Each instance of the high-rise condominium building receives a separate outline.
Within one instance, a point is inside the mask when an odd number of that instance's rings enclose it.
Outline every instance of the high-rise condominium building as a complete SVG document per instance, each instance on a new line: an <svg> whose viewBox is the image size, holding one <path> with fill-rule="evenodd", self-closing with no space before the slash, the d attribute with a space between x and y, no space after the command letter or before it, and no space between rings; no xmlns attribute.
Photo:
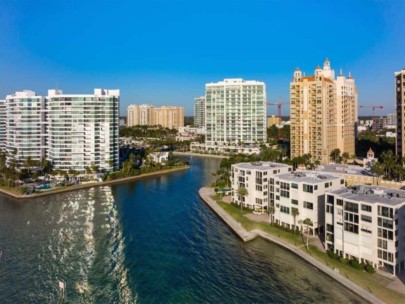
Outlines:
<svg viewBox="0 0 405 304"><path fill-rule="evenodd" d="M66 170L70 169L81 170L88 166L95 165L100 168L108 171L118 169L119 165L119 136L118 132L119 116L119 90L111 90L95 89L94 94L88 95L80 95L64 94L59 90L49 90L47 98L48 106L48 121L49 130L48 135L49 149L48 157L54 164L55 168Z"/></svg>
<svg viewBox="0 0 405 304"><path fill-rule="evenodd" d="M397 125L396 129L397 134L396 139L396 154L401 157L405 157L405 135L404 137L405 129L405 67L400 72L396 72L395 75L396 99L396 109Z"/></svg>
<svg viewBox="0 0 405 304"><path fill-rule="evenodd" d="M144 125L150 125L154 124L153 110L154 108L153 106L144 104L145 105L130 105L127 109L127 126Z"/></svg>
<svg viewBox="0 0 405 304"><path fill-rule="evenodd" d="M6 97L6 121L5 125L7 160L9 164L14 160L22 167L29 156L34 162L45 158L52 162L53 167L66 170L71 169L82 171L87 167L94 165L101 169L109 170L118 169L119 141L118 127L119 95L119 90L109 90L95 89L93 95L78 95L64 94L59 90L48 90L48 96L37 96L33 91L22 91ZM3 130L0 123L0 135Z"/></svg>
<svg viewBox="0 0 405 304"><path fill-rule="evenodd" d="M194 111L194 125L198 127L204 127L205 125L205 97L203 96L201 97L195 98Z"/></svg>
<svg viewBox="0 0 405 304"><path fill-rule="evenodd" d="M0 152L5 152L6 144L6 104L5 100L0 100Z"/></svg>
<svg viewBox="0 0 405 304"><path fill-rule="evenodd" d="M225 79L224 81L206 84L205 104L206 147L223 146L228 144L251 143L258 143L266 141L266 92L264 83L256 81L246 81L242 79Z"/></svg>
<svg viewBox="0 0 405 304"><path fill-rule="evenodd" d="M290 85L290 104L291 126L291 156L292 158L306 154L311 154L313 160L317 160L324 164L329 162L331 151L338 148L341 153L347 152L351 155L354 154L355 132L355 128L357 121L357 91L354 80L349 73L348 79L342 73L335 79L334 71L330 67L330 62L326 58L323 69L318 66L312 76L303 76L303 73L298 68L295 70L293 80Z"/></svg>
<svg viewBox="0 0 405 304"><path fill-rule="evenodd" d="M5 104L6 118L5 129L1 130L6 133L6 150L8 157L6 162L10 165L13 159L16 165L23 166L29 157L33 161L39 161L46 156L47 143L46 138L46 114L47 110L46 105L46 98L42 96L38 96L34 91L24 90L11 95L7 95Z"/></svg>
<svg viewBox="0 0 405 304"><path fill-rule="evenodd" d="M173 129L179 129L180 127L184 127L184 108L182 107L163 106L159 108L156 108L150 105L130 105L127 110L127 126L146 125L152 126L159 125L165 128Z"/></svg>

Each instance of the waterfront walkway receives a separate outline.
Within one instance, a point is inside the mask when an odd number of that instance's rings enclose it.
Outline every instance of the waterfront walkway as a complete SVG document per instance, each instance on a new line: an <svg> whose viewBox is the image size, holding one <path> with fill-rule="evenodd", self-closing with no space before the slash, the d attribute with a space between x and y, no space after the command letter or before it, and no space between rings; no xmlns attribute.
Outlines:
<svg viewBox="0 0 405 304"><path fill-rule="evenodd" d="M344 286L358 295L365 300L371 303L384 303L374 295L360 287L339 273L328 267L297 247L290 244L277 237L264 232L261 230L255 229L249 232L244 229L240 223L235 220L219 206L211 196L215 195L215 191L211 188L204 187L199 190L199 194L202 199L234 232L237 235L245 242L249 241L259 236L280 246L294 253L315 267L331 277Z"/></svg>

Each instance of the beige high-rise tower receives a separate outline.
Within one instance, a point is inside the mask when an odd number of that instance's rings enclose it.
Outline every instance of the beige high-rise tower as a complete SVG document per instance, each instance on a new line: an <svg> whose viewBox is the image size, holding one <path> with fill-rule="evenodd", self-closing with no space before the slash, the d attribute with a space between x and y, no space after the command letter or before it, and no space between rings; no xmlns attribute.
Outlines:
<svg viewBox="0 0 405 304"><path fill-rule="evenodd" d="M184 107L163 106L159 108L156 108L150 105L130 105L127 110L127 124L129 127L139 125L149 125L147 126L161 125L162 127L172 129L172 128L177 129L184 126Z"/></svg>
<svg viewBox="0 0 405 304"><path fill-rule="evenodd" d="M330 159L330 153L337 148L343 153L354 154L355 134L355 126L357 119L357 92L354 80L350 75L347 79L343 75L339 75L335 81L335 71L331 69L329 60L326 58L323 69L318 66L312 76L303 76L302 72L298 68L295 70L293 80L290 85L290 104L291 126L291 158L297 157L306 154L311 154L313 160L317 160L323 164L329 163Z"/></svg>
<svg viewBox="0 0 405 304"><path fill-rule="evenodd" d="M405 115L405 66L400 72L396 72L395 75L396 100L396 106L397 126L396 130L397 134L396 139L396 152L397 156L401 157L405 157L405 136L404 138Z"/></svg>

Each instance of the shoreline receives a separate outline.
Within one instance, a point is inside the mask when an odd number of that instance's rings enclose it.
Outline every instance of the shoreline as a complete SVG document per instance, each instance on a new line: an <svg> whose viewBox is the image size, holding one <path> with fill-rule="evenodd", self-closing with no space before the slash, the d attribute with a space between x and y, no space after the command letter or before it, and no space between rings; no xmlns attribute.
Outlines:
<svg viewBox="0 0 405 304"><path fill-rule="evenodd" d="M121 178L114 180L101 182L97 182L72 186L68 187L64 187L43 192L27 195L16 194L0 188L0 193L18 200L23 200L41 197L68 192L84 189L96 187L106 186L110 185L123 183L147 177L150 177L187 170L191 167L187 165L188 166L183 166L176 168L169 169L147 173L139 175Z"/></svg>
<svg viewBox="0 0 405 304"><path fill-rule="evenodd" d="M210 196L212 192L209 188L205 187L199 188L199 196L222 221L227 224L230 229L244 242L247 242L256 238L260 237L277 245L285 249L301 258L314 267L330 277L340 284L348 289L357 295L362 299L370 303L384 303L384 302L372 294L362 288L339 273L328 267L317 260L310 255L299 249L299 248L288 243L259 229L255 229L251 231L246 231L239 222L238 222L215 202Z"/></svg>
<svg viewBox="0 0 405 304"><path fill-rule="evenodd" d="M185 152L173 151L173 154L176 155L189 156L206 157L213 158L217 158L221 159L228 158L227 156L211 154L203 154L192 152Z"/></svg>

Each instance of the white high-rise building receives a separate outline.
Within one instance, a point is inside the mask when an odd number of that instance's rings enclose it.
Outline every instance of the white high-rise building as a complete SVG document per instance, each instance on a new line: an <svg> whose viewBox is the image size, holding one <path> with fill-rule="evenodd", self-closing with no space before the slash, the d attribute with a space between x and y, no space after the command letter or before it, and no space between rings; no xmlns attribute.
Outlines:
<svg viewBox="0 0 405 304"><path fill-rule="evenodd" d="M203 96L201 97L195 98L194 111L194 125L198 127L204 127L205 125L205 97Z"/></svg>
<svg viewBox="0 0 405 304"><path fill-rule="evenodd" d="M0 152L5 152L6 144L6 121L7 123L6 116L6 104L5 100L0 100Z"/></svg>
<svg viewBox="0 0 405 304"><path fill-rule="evenodd" d="M7 162L10 166L11 158L18 162L15 164L22 167L29 157L33 161L39 161L46 156L46 150L47 146L46 139L46 98L42 96L38 96L34 91L24 90L11 95L6 95L6 122L5 126L6 140L6 150L8 154Z"/></svg>
<svg viewBox="0 0 405 304"><path fill-rule="evenodd" d="M219 82L206 84L205 104L205 115L206 137L205 145L209 149L218 146L261 143L266 141L266 91L264 82L252 81L246 81L242 79L226 79Z"/></svg>
<svg viewBox="0 0 405 304"><path fill-rule="evenodd" d="M49 132L48 136L49 148L48 158L53 162L55 168L66 170L71 169L82 171L87 167L94 165L100 169L109 171L118 169L119 165L119 136L118 132L119 116L119 98L120 94L119 90L113 90L95 89L94 94L88 95L64 94L59 90L49 90L47 96L49 112Z"/></svg>
<svg viewBox="0 0 405 304"><path fill-rule="evenodd" d="M66 170L73 169L83 172L88 167L95 165L101 170L111 171L119 168L119 136L118 132L119 90L111 90L95 89L94 94L86 95L63 94L61 90L48 90L48 96L38 96L32 91L25 90L6 97L5 108L5 124L3 129L2 108L2 102L0 102L0 137L4 130L6 140L7 162L10 166L14 159L19 167L23 167L27 159L38 162L45 158L52 162L54 168Z"/></svg>

